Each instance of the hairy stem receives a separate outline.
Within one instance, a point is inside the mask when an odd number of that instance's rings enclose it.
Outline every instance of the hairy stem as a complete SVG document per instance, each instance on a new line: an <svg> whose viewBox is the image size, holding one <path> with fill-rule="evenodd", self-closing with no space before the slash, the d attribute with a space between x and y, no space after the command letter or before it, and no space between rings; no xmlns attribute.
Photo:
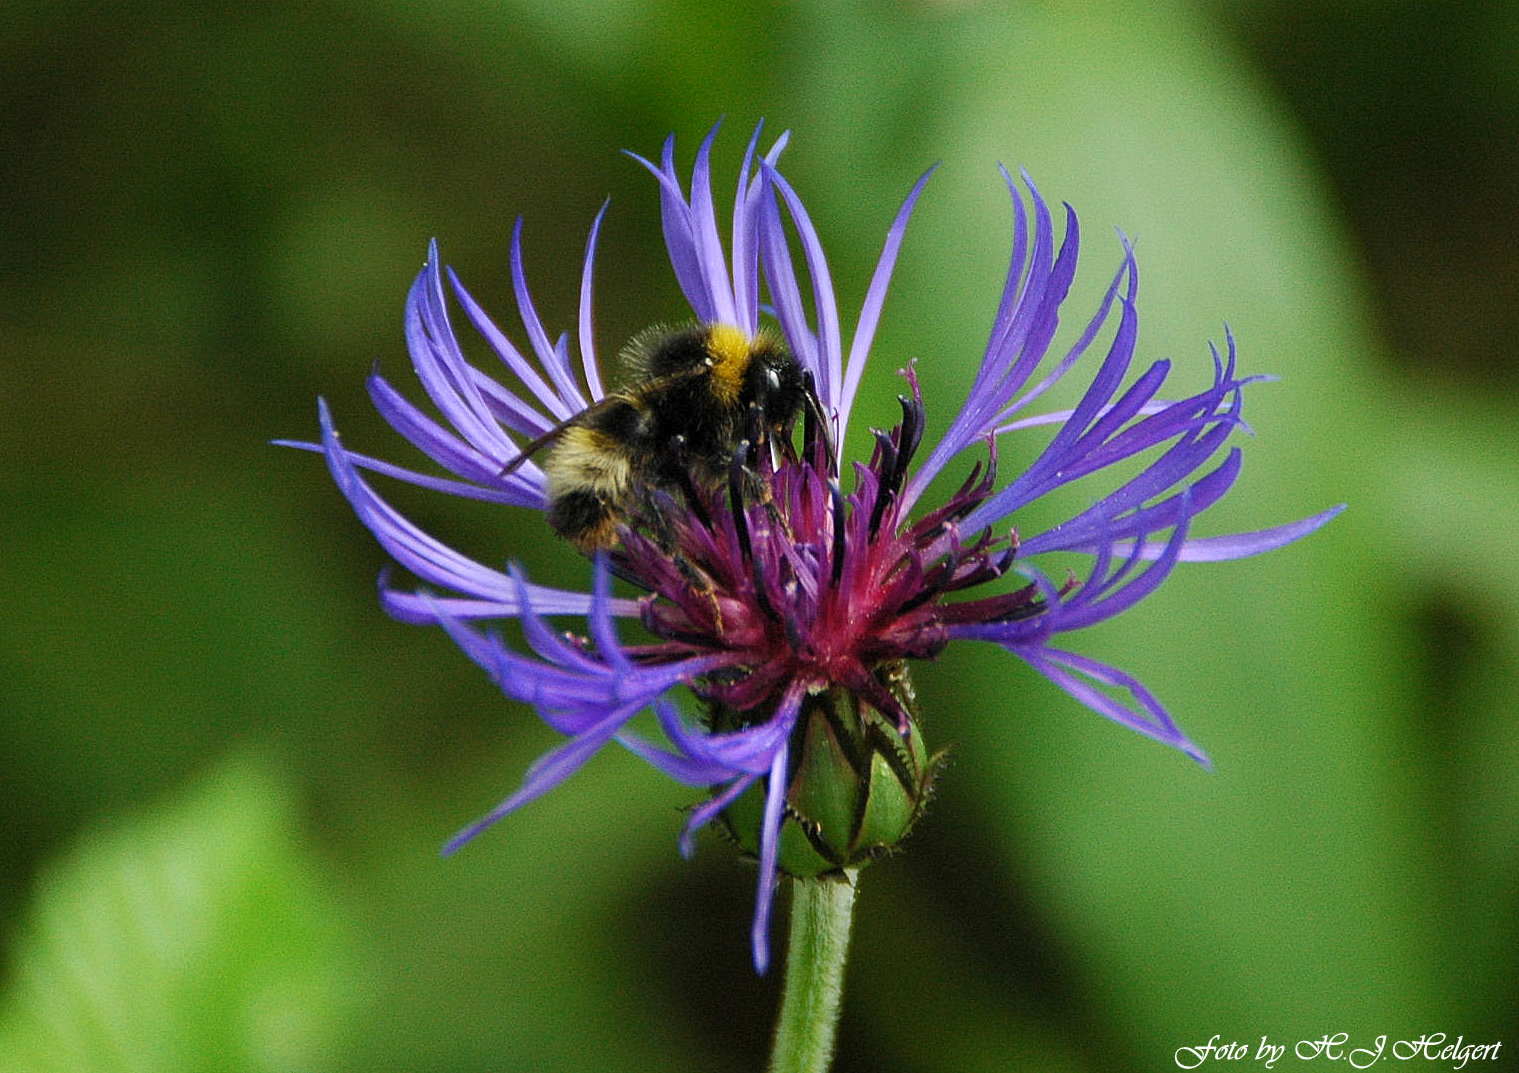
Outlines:
<svg viewBox="0 0 1519 1073"><path fill-rule="evenodd" d="M855 871L841 877L791 880L793 891L785 982L769 1073L825 1073L831 1063L842 996L842 985L855 893Z"/></svg>

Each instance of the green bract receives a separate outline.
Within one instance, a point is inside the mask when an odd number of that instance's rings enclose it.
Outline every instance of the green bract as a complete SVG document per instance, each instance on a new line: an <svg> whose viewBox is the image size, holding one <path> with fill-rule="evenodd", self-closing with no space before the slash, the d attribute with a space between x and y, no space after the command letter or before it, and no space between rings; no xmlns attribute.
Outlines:
<svg viewBox="0 0 1519 1073"><path fill-rule="evenodd" d="M895 661L879 670L878 677L912 715L909 734L900 735L894 723L848 689L837 686L805 698L791 740L792 748L778 856L779 871L802 879L858 868L893 849L908 834L924 810L943 754L930 754L922 738L913 688L905 664ZM760 780L727 808L721 816L728 833L743 851L756 855L768 780ZM720 711L713 716L716 726L730 722L732 714Z"/></svg>

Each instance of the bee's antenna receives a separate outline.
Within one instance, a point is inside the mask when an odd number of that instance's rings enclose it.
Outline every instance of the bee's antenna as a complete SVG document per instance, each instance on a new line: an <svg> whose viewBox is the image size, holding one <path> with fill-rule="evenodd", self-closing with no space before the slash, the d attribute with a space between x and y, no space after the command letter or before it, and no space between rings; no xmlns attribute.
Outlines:
<svg viewBox="0 0 1519 1073"><path fill-rule="evenodd" d="M832 532L830 566L830 577L832 585L837 588L840 584L847 551L847 533L848 515L845 498L836 479L829 479L828 484L833 525Z"/></svg>
<svg viewBox="0 0 1519 1073"><path fill-rule="evenodd" d="M577 413L554 426L543 434L524 445L516 456L507 462L497 474L498 479L503 479L511 475L532 456L556 441L585 414Z"/></svg>

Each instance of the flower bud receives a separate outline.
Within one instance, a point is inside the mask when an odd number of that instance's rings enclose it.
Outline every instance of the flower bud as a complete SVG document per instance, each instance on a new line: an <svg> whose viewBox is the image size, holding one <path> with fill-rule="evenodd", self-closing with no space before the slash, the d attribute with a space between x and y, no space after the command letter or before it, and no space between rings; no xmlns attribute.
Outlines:
<svg viewBox="0 0 1519 1073"><path fill-rule="evenodd" d="M779 835L778 867L783 873L802 879L857 868L891 851L908 833L926 806L943 754L929 755L920 732L915 694L904 662L894 661L878 671L878 677L911 716L909 734L899 734L893 718L883 714L847 688L836 686L804 698L792 736L784 815ZM722 813L722 822L736 844L747 853L757 855L768 779L761 779ZM714 722L719 724L726 713L715 713Z"/></svg>

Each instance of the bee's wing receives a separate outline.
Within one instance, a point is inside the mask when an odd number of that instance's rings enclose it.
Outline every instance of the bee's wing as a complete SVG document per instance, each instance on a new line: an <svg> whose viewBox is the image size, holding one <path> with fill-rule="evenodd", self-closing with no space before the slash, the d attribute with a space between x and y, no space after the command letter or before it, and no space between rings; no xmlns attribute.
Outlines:
<svg viewBox="0 0 1519 1073"><path fill-rule="evenodd" d="M625 390L606 395L586 409L566 419L522 447L520 453L509 461L497 475L504 478L512 474L529 458L558 440L564 433L577 424L594 424L594 416L615 402L626 402L635 397L649 398L676 384L705 375L710 371L704 364L643 382Z"/></svg>
<svg viewBox="0 0 1519 1073"><path fill-rule="evenodd" d="M586 416L601 406L606 400L602 400L586 410L571 416L523 446L518 455L508 461L498 474L499 479L510 476L525 462L540 451L556 442L570 427L583 420Z"/></svg>

